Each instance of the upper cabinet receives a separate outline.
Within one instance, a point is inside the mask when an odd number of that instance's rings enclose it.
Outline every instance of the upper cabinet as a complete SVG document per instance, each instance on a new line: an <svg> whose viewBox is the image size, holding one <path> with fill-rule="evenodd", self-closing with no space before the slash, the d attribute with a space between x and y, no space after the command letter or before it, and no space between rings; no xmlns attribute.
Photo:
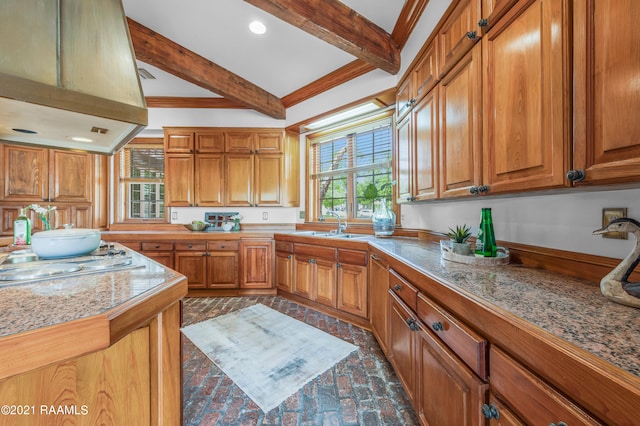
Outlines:
<svg viewBox="0 0 640 426"><path fill-rule="evenodd" d="M439 71L441 78L466 54L481 37L478 25L481 15L482 0L460 0L455 8L450 14L439 30L437 40L438 40L440 64Z"/></svg>
<svg viewBox="0 0 640 426"><path fill-rule="evenodd" d="M483 65L483 183L491 193L567 186L565 172L570 166L569 148L571 137L570 101L570 64L566 52L570 51L568 29L568 1L538 1L519 2L505 14L482 39Z"/></svg>
<svg viewBox="0 0 640 426"><path fill-rule="evenodd" d="M165 182L167 206L299 206L299 163L298 138L291 135L286 135L281 129L221 128L165 128Z"/></svg>
<svg viewBox="0 0 640 426"><path fill-rule="evenodd" d="M640 109L640 97L638 93L638 77L640 73L640 34L637 30L637 24L640 17L640 2L632 0L573 1L574 55L574 124L573 169L567 176L578 185L640 181L640 121L637 116Z"/></svg>
<svg viewBox="0 0 640 426"><path fill-rule="evenodd" d="M2 194L2 201L22 201L36 203L49 202L84 202L88 203L92 201L94 166L95 156L91 154L14 145L2 144L0 148L0 154L4 184Z"/></svg>

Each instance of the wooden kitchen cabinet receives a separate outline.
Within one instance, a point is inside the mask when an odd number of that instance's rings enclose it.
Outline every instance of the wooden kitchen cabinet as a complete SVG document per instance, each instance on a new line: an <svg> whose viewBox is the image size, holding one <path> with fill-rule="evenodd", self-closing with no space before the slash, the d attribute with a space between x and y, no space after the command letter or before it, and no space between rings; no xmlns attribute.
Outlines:
<svg viewBox="0 0 640 426"><path fill-rule="evenodd" d="M409 72L407 77L399 83L396 96L396 121L400 121L421 99L435 87L439 79L438 72L438 50L434 39L419 54L419 58L414 68Z"/></svg>
<svg viewBox="0 0 640 426"><path fill-rule="evenodd" d="M466 196L470 195L469 188L479 186L482 178L482 89L481 44L476 44L451 70L441 81L439 85L439 182L440 186L439 197L444 198Z"/></svg>
<svg viewBox="0 0 640 426"><path fill-rule="evenodd" d="M338 248L336 269L337 273L337 308L341 311L350 313L366 319L369 313L368 307L369 303L368 298L368 252L364 251Z"/></svg>
<svg viewBox="0 0 640 426"><path fill-rule="evenodd" d="M269 289L273 288L273 259L272 255L273 251L273 239L244 239L240 241L241 265L241 271L240 288L247 289Z"/></svg>
<svg viewBox="0 0 640 426"><path fill-rule="evenodd" d="M551 2L539 0L519 3L508 11L483 38L482 45L484 78L483 139L483 175L482 184L488 186L490 193L518 191L568 186L564 173L570 166L571 119L569 114L571 98L570 65L565 52L569 51L568 16L568 2L559 0Z"/></svg>
<svg viewBox="0 0 640 426"><path fill-rule="evenodd" d="M382 257L371 253L369 265L369 290L370 312L370 322L372 331L384 353L388 355L388 344L387 339L388 333L387 328L388 324L389 298L388 294L389 284L389 267Z"/></svg>
<svg viewBox="0 0 640 426"><path fill-rule="evenodd" d="M293 243L280 241L275 241L275 266L276 270L275 279L275 283L277 288L288 293L292 292L293 283L295 278L294 271Z"/></svg>
<svg viewBox="0 0 640 426"><path fill-rule="evenodd" d="M486 34L511 7L519 1L517 0L482 0L482 17L478 23L482 34Z"/></svg>
<svg viewBox="0 0 640 426"><path fill-rule="evenodd" d="M587 185L630 182L638 182L640 178L640 122L636 116L640 106L637 84L640 73L640 35L637 30L637 23L640 18L640 3L632 0L573 1L573 14L574 126L573 169L584 173L582 180L575 180L574 185Z"/></svg>
<svg viewBox="0 0 640 426"><path fill-rule="evenodd" d="M169 268L174 268L174 242L146 242L142 241L140 247L141 253L146 256Z"/></svg>
<svg viewBox="0 0 640 426"><path fill-rule="evenodd" d="M37 148L6 144L0 144L0 163L4 180L2 195L2 201L22 201L32 203L72 202L81 203L90 203L93 198L94 154L90 154L42 148Z"/></svg>
<svg viewBox="0 0 640 426"><path fill-rule="evenodd" d="M473 47L480 39L482 35L479 30L478 23L481 16L482 0L461 0L457 4L444 23L439 29L437 38L439 46L439 77L442 79Z"/></svg>
<svg viewBox="0 0 640 426"><path fill-rule="evenodd" d="M598 425L602 424L552 388L546 383L517 362L496 346L491 346L490 353L491 389L501 401L525 423L535 425L559 424L563 422L568 425Z"/></svg>
<svg viewBox="0 0 640 426"><path fill-rule="evenodd" d="M292 287L292 292L297 295L309 300L315 300L315 270L313 266L315 259L310 256L300 254L296 254L294 260L294 271L295 280Z"/></svg>
<svg viewBox="0 0 640 426"><path fill-rule="evenodd" d="M224 206L225 177L224 168L224 156L221 154L199 153L195 155L194 169L194 200L196 206Z"/></svg>
<svg viewBox="0 0 640 426"><path fill-rule="evenodd" d="M402 203L432 199L438 197L438 88L436 87L420 100L407 117L396 126L396 149L397 157L396 166L397 196L396 203Z"/></svg>
<svg viewBox="0 0 640 426"><path fill-rule="evenodd" d="M282 154L226 154L225 159L227 190L226 206L281 206L281 186L283 171L283 159Z"/></svg>
<svg viewBox="0 0 640 426"><path fill-rule="evenodd" d="M336 259L337 253L335 248L305 244L294 244L295 278L293 288L293 293L297 295L329 307L336 308L337 304L337 278L336 274L337 264Z"/></svg>
<svg viewBox="0 0 640 426"><path fill-rule="evenodd" d="M175 242L175 269L187 277L189 289L231 289L239 287L238 275L239 271L239 258L238 241L225 241L195 242Z"/></svg>
<svg viewBox="0 0 640 426"><path fill-rule="evenodd" d="M485 424L485 418L482 411L482 406L486 403L489 385L481 380L467 368L453 352L432 335L430 330L419 321L419 328L416 332L416 341L417 351L415 371L417 395L416 399L417 415L423 425L442 425L446 424L468 426L479 426Z"/></svg>
<svg viewBox="0 0 640 426"><path fill-rule="evenodd" d="M195 162L193 154L177 154L169 153L165 155L164 162L165 178L164 182L165 188L165 205L168 207L189 207L194 205L194 166Z"/></svg>
<svg viewBox="0 0 640 426"><path fill-rule="evenodd" d="M416 352L415 348L417 335L415 333L416 319L409 308L393 293L388 293L389 310L388 325L388 351L389 359L411 403L414 407L417 399L416 394L416 377L414 369L415 364Z"/></svg>

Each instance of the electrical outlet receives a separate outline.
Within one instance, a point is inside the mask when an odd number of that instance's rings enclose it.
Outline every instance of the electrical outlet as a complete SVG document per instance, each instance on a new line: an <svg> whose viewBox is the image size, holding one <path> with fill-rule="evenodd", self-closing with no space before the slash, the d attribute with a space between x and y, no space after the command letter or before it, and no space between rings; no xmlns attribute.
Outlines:
<svg viewBox="0 0 640 426"><path fill-rule="evenodd" d="M173 220L177 220L178 218L178 212L172 212L171 215L171 219Z"/></svg>
<svg viewBox="0 0 640 426"><path fill-rule="evenodd" d="M268 212L263 212L262 217L263 220L268 220Z"/></svg>
<svg viewBox="0 0 640 426"><path fill-rule="evenodd" d="M306 211L303 210L299 211L299 219L305 219L305 212Z"/></svg>

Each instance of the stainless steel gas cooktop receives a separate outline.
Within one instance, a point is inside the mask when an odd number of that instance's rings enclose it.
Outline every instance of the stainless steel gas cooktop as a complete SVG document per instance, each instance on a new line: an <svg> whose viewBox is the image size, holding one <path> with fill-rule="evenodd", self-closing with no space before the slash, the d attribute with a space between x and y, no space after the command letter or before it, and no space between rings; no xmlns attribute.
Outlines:
<svg viewBox="0 0 640 426"><path fill-rule="evenodd" d="M8 283L13 282L20 282L67 277L100 272L106 272L141 267L132 264L132 255L125 250L118 250L110 246L101 246L100 248L84 256L66 258L48 259L41 259L29 249L14 251L0 264L0 281Z"/></svg>

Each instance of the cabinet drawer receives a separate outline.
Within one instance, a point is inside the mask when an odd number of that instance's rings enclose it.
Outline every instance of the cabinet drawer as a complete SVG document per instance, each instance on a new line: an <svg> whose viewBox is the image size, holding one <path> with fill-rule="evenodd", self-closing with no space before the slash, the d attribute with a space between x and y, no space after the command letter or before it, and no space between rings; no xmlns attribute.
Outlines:
<svg viewBox="0 0 640 426"><path fill-rule="evenodd" d="M289 242L281 241L275 241L275 250L278 251L288 253L292 253L293 251L293 243Z"/></svg>
<svg viewBox="0 0 640 426"><path fill-rule="evenodd" d="M209 251L216 250L221 250L236 251L239 249L239 245L238 241L231 241L225 240L227 241L211 241L207 243L207 248Z"/></svg>
<svg viewBox="0 0 640 426"><path fill-rule="evenodd" d="M408 307L414 311L416 311L417 299L418 290L406 280L398 275L394 270L390 270L389 277L389 289L401 299Z"/></svg>
<svg viewBox="0 0 640 426"><path fill-rule="evenodd" d="M493 345L490 350L490 384L493 391L527 424L538 425L560 424L560 421L572 426L579 425L599 425L600 423L588 415L577 406L556 391L543 381Z"/></svg>
<svg viewBox="0 0 640 426"><path fill-rule="evenodd" d="M206 242L176 242L175 245L175 250L178 251L206 251Z"/></svg>
<svg viewBox="0 0 640 426"><path fill-rule="evenodd" d="M130 242L124 241L119 243L122 244L122 245L136 251L140 251L141 249L141 243L139 242Z"/></svg>
<svg viewBox="0 0 640 426"><path fill-rule="evenodd" d="M319 258L331 260L336 260L336 249L334 248L305 244L294 244L294 253L309 256L313 258Z"/></svg>
<svg viewBox="0 0 640 426"><path fill-rule="evenodd" d="M488 376L488 365L487 361L488 351L488 341L470 329L465 325L459 322L444 310L437 305L422 294L418 294L417 299L417 313L420 320L448 346L450 347L463 362L483 380L487 380Z"/></svg>
<svg viewBox="0 0 640 426"><path fill-rule="evenodd" d="M141 245L142 251L169 251L173 250L173 242L142 242Z"/></svg>
<svg viewBox="0 0 640 426"><path fill-rule="evenodd" d="M368 254L364 251L356 250L338 249L337 255L338 257L338 262L348 264L354 265L365 266L368 264Z"/></svg>

